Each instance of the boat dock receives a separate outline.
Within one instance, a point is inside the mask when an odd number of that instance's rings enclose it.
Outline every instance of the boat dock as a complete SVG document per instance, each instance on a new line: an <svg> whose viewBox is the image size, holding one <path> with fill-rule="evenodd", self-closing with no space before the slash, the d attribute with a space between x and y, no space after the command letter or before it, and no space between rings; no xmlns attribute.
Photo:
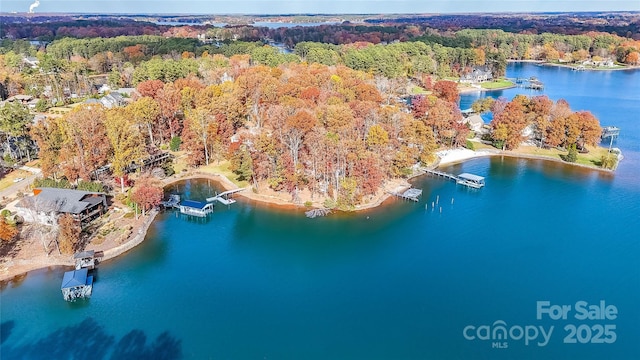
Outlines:
<svg viewBox="0 0 640 360"><path fill-rule="evenodd" d="M83 298L90 297L92 293L93 281L93 276L88 275L88 268L80 268L82 269L65 272L63 278L61 286L61 291L65 300L68 301L73 301L79 298Z"/></svg>
<svg viewBox="0 0 640 360"><path fill-rule="evenodd" d="M435 170L423 169L425 173L436 177L440 177L449 180L454 181L458 184L473 188L480 188L485 185L484 181L484 177L478 176L473 174L465 173L456 176L456 175L451 174Z"/></svg>
<svg viewBox="0 0 640 360"><path fill-rule="evenodd" d="M331 213L331 209L325 208L319 208L317 209L313 209L305 212L306 217L309 218L314 218L320 216L325 216Z"/></svg>
<svg viewBox="0 0 640 360"><path fill-rule="evenodd" d="M168 200L161 202L161 205L166 208L175 208L179 210L181 214L189 215L203 218L208 216L213 210L215 201L225 205L231 205L237 201L229 197L230 196L245 189L246 188L240 188L227 191L216 195L216 196L207 198L204 202L192 200L181 200L180 196L176 194L173 194L169 196Z"/></svg>
<svg viewBox="0 0 640 360"><path fill-rule="evenodd" d="M95 269L95 268L104 255L102 251L95 252L94 250L86 250L88 251L83 251L74 255L74 259L76 263L74 268L77 270L84 268L91 270Z"/></svg>
<svg viewBox="0 0 640 360"><path fill-rule="evenodd" d="M238 188L240 189L235 189L223 192L213 197L207 198L206 201L210 203L217 201L225 205L229 205L234 203L237 201L235 200L230 198L230 195L232 195L241 191L245 190L245 188Z"/></svg>
<svg viewBox="0 0 640 360"><path fill-rule="evenodd" d="M180 196L176 194L170 194L168 200L160 202L162 203L160 204L166 208L175 208L179 207L180 201Z"/></svg>
<svg viewBox="0 0 640 360"><path fill-rule="evenodd" d="M389 194L402 199L405 200L409 200L417 202L419 201L419 198L422 194L422 189L418 189L410 188L403 192L389 192Z"/></svg>
<svg viewBox="0 0 640 360"><path fill-rule="evenodd" d="M178 207L181 214L189 215L199 217L205 217L210 214L213 210L214 205L212 203L195 201L191 200L182 200Z"/></svg>

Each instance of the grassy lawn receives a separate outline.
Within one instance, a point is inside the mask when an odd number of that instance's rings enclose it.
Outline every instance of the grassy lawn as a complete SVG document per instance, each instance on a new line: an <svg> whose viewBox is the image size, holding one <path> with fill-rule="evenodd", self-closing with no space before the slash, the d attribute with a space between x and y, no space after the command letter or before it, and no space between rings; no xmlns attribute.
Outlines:
<svg viewBox="0 0 640 360"><path fill-rule="evenodd" d="M496 89L500 88L509 87L515 85L514 83L508 80L504 79L499 79L497 80L493 80L495 81L481 83L481 87L485 89Z"/></svg>
<svg viewBox="0 0 640 360"><path fill-rule="evenodd" d="M412 95L420 95L429 94L432 92L427 91L423 88L419 86L414 86L410 89Z"/></svg>
<svg viewBox="0 0 640 360"><path fill-rule="evenodd" d="M179 174L180 173L184 170L186 170L188 166L186 160L187 160L186 155L184 151L178 151L176 152L171 152L172 155L174 155L173 166L175 173Z"/></svg>
<svg viewBox="0 0 640 360"><path fill-rule="evenodd" d="M232 172L229 168L229 161L222 161L218 163L213 162L208 165L199 167L198 170L205 173L216 174L224 175L226 177L239 187L247 187L250 183L246 181L240 181L236 180L237 175Z"/></svg>
<svg viewBox="0 0 640 360"><path fill-rule="evenodd" d="M16 183L20 183L25 180L13 182L13 181L19 178L23 178L24 179L32 175L30 172L18 169L10 172L6 174L7 175L0 179L0 190L3 190Z"/></svg>
<svg viewBox="0 0 640 360"><path fill-rule="evenodd" d="M599 147L593 148L588 146L589 153L583 154L578 152L578 157L576 163L579 164L594 167L600 167L601 159L602 156L607 154L608 150L607 148ZM531 146L522 146L513 152L522 154L540 156L546 156L548 157L562 160L561 156L567 155L567 151L561 151L557 149L542 149Z"/></svg>

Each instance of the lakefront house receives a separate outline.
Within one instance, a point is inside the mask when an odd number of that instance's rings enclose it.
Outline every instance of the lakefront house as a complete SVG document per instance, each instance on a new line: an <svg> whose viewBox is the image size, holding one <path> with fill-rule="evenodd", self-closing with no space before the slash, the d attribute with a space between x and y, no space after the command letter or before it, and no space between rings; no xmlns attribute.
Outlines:
<svg viewBox="0 0 640 360"><path fill-rule="evenodd" d="M105 213L107 207L106 194L100 193L68 189L48 188L35 188L33 196L26 196L19 202L16 205L17 214L23 218L25 222L31 222L49 225L53 225L57 223L57 218L63 214L69 214L84 227L94 219Z"/></svg>

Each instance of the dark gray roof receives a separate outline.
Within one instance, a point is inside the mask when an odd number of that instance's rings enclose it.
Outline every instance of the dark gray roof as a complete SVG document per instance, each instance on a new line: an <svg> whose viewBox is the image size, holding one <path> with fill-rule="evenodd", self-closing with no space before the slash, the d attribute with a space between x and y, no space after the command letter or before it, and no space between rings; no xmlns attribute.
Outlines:
<svg viewBox="0 0 640 360"><path fill-rule="evenodd" d="M70 288L79 286L83 286L87 284L87 280L88 268L81 268L83 269L65 272L62 280L61 289Z"/></svg>
<svg viewBox="0 0 640 360"><path fill-rule="evenodd" d="M101 202L105 199L105 194L101 193L83 191L67 189L49 188L40 188L41 191L36 195L34 195L35 206L35 210L47 212L55 211L63 213L67 213L76 214L80 213L88 207ZM25 208L29 207L28 202L24 202L26 198L19 202L16 206ZM100 195L96 197L88 196L88 195Z"/></svg>

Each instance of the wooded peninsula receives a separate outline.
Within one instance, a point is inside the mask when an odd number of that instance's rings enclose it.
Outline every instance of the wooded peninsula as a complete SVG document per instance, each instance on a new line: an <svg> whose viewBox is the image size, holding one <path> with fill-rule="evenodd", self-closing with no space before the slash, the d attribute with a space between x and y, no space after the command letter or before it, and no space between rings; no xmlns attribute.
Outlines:
<svg viewBox="0 0 640 360"><path fill-rule="evenodd" d="M479 100L464 115L459 108L459 90L465 87L491 89L489 83L513 81L504 78L508 60L535 60L578 67L606 69L626 68L640 64L640 44L637 27L621 36L606 32L574 28L572 34L536 33L523 29L439 29L419 21L343 23L313 27L263 28L246 25L213 26L204 24L169 26L128 19L81 20L64 18L51 22L21 22L19 16L2 16L0 34L0 126L6 167L28 163L41 169L42 177L34 186L84 189L112 194L123 206L146 212L159 205L163 194L160 179L203 168L214 169L241 187L250 187L254 193L269 191L289 195L292 203L321 202L323 207L348 211L373 199L389 181L411 177L420 169L437 166L439 149L488 147L498 150L515 150L524 143L543 149L561 149L563 161L572 162L596 147L603 132L598 120L589 111L575 111L562 99L554 101L543 95ZM3 215L0 219L1 237L13 240L17 225ZM474 128L468 114L480 114L492 112L491 124ZM605 152L593 165L613 170L619 158ZM637 15L620 16L637 24ZM310 194L302 202L300 193Z"/></svg>

